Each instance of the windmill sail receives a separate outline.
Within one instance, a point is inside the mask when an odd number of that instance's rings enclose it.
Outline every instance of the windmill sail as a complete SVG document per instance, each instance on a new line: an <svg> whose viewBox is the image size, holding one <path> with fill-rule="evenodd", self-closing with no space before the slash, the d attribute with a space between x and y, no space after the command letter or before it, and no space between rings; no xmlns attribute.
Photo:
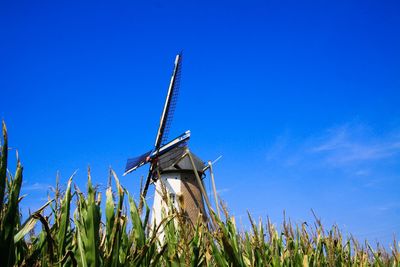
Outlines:
<svg viewBox="0 0 400 267"><path fill-rule="evenodd" d="M175 64L169 87L166 100L160 120L160 124L156 138L155 143L155 148L156 158L158 156L159 150L162 144L166 139L172 119L175 108L178 91L180 83L180 78L182 62L181 60L182 58L181 54L178 54L175 59ZM151 162L147 178L144 185L139 204L140 213L143 206L143 200L146 196L150 182L153 176L153 172L155 171L157 163Z"/></svg>
<svg viewBox="0 0 400 267"><path fill-rule="evenodd" d="M148 158L152 151L152 149L144 154L134 158L128 159L127 162L124 175L133 171L140 167L148 162Z"/></svg>
<svg viewBox="0 0 400 267"><path fill-rule="evenodd" d="M142 197L139 203L139 211L141 211L143 204L143 200L146 196L150 182L156 170L158 157L163 154L178 146L184 146L190 136L190 132L188 131L167 144L166 143L176 105L180 85L180 81L182 62L182 55L178 54L175 59L175 63L172 76L170 82L166 99L161 117L159 126L155 141L154 149L138 157L128 160L124 175L125 175L135 170L146 163L150 162L149 171L141 195Z"/></svg>
<svg viewBox="0 0 400 267"><path fill-rule="evenodd" d="M165 143L168 137L169 129L171 125L172 120L176 105L178 93L179 93L180 81L182 61L182 55L178 54L175 60L175 64L168 91L162 114L160 119L160 123L158 131L155 142L155 150L159 149L161 145Z"/></svg>

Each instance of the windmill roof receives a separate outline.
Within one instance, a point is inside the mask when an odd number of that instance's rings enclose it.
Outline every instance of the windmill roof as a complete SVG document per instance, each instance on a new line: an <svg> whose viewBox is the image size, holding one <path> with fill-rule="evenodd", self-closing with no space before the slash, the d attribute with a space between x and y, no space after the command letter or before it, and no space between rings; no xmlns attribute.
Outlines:
<svg viewBox="0 0 400 267"><path fill-rule="evenodd" d="M160 170L161 172L172 171L193 171L194 169L192 164L188 155L185 155L187 149L186 145L181 147L177 147L159 157L158 161ZM196 155L189 151L193 159L195 167L198 172L203 172L205 165L203 161Z"/></svg>

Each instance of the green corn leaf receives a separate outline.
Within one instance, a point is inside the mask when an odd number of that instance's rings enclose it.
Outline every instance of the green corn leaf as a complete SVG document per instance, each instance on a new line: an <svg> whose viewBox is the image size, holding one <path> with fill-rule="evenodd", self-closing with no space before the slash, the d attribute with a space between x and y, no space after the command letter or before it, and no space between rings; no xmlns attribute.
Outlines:
<svg viewBox="0 0 400 267"><path fill-rule="evenodd" d="M79 248L79 253L81 260L80 259L81 264L89 267L96 266L100 266L101 262L101 257L99 248L100 244L100 220L101 216L99 203L96 199L96 191L93 187L91 182L90 171L88 171L88 192L86 200L82 193L78 193L78 203L75 215L75 223L77 230L77 240Z"/></svg>
<svg viewBox="0 0 400 267"><path fill-rule="evenodd" d="M85 253L85 247L82 240L82 237L84 229L82 229L83 224L81 222L78 218L79 216L79 209L77 208L74 214L74 220L76 228L77 248L78 246L79 262L80 266L85 267L87 267L88 266Z"/></svg>
<svg viewBox="0 0 400 267"><path fill-rule="evenodd" d="M36 218L30 217L26 222L22 228L15 234L14 239L14 243L15 243L19 242L22 238L32 230L36 224L38 219Z"/></svg>
<svg viewBox="0 0 400 267"><path fill-rule="evenodd" d="M100 266L100 261L99 246L100 240L99 231L101 214L100 213L100 208L97 204L95 198L96 192L92 186L89 171L88 176L88 192L86 210L83 214L83 218L84 224L85 229L83 229L86 233L83 240L85 244L85 253L88 265L89 266Z"/></svg>
<svg viewBox="0 0 400 267"><path fill-rule="evenodd" d="M202 240L200 230L201 232L201 223L199 220L196 226L195 233L191 241L191 258L190 263L191 261L191 266L194 267L200 266L201 261L202 263L202 259L203 255L201 253L201 244Z"/></svg>
<svg viewBox="0 0 400 267"><path fill-rule="evenodd" d="M130 210L130 214L132 222L132 229L133 233L134 243L136 247L141 248L145 245L145 231L143 226L142 223L139 212L135 202L132 197L128 195Z"/></svg>
<svg viewBox="0 0 400 267"><path fill-rule="evenodd" d="M53 200L49 200L49 201L31 215L24 223L17 233L15 234L14 239L14 243L16 243L18 242L33 229L36 224L38 220L38 217L36 216L35 215L42 212Z"/></svg>
<svg viewBox="0 0 400 267"><path fill-rule="evenodd" d="M69 178L68 182L67 187L63 201L61 203L61 217L59 229L58 234L58 250L59 260L61 260L65 253L67 233L69 226L70 215L71 193L71 187L72 179L75 174L75 173Z"/></svg>
<svg viewBox="0 0 400 267"><path fill-rule="evenodd" d="M217 266L223 267L225 266L229 266L228 263L225 258L224 252L219 250L219 249L215 243L216 242L211 242L211 243L213 258Z"/></svg>
<svg viewBox="0 0 400 267"><path fill-rule="evenodd" d="M15 228L17 223L18 209L18 202L22 181L22 165L18 162L15 176L11 183L10 193L4 214L1 224L2 228L1 230L0 251L0 266L12 266L14 263L14 242Z"/></svg>
<svg viewBox="0 0 400 267"><path fill-rule="evenodd" d="M106 205L105 209L106 221L106 238L107 250L110 250L111 242L111 235L114 223L115 215L115 207L113 195L111 186L107 188L106 193Z"/></svg>
<svg viewBox="0 0 400 267"><path fill-rule="evenodd" d="M108 256L107 254L108 265L111 266L118 266L119 264L119 255L121 242L121 238L122 228L125 225L124 220L122 217L122 212L124 196L124 191L121 185L117 176L113 170L111 170L111 172L115 180L118 191L119 199L116 212L115 220L113 224L110 240L111 239L110 247L111 246Z"/></svg>
<svg viewBox="0 0 400 267"><path fill-rule="evenodd" d="M4 200L6 182L7 176L6 178L7 172L7 168L8 148L8 139L6 126L3 120L2 125L3 143L1 147L0 168L0 214L2 213Z"/></svg>

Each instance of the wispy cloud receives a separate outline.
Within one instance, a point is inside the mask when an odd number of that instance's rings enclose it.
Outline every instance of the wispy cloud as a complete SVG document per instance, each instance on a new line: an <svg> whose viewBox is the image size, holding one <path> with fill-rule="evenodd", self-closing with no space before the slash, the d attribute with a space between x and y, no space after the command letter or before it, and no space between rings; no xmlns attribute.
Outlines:
<svg viewBox="0 0 400 267"><path fill-rule="evenodd" d="M338 165L384 159L400 153L400 139L395 137L385 136L378 136L370 134L368 129L363 125L346 124L329 130L325 134L312 141L309 152L318 154L324 158L329 163L333 165Z"/></svg>
<svg viewBox="0 0 400 267"><path fill-rule="evenodd" d="M22 188L24 192L33 191L46 190L48 189L50 185L49 184L45 184L36 182L37 183L29 184L24 184Z"/></svg>
<svg viewBox="0 0 400 267"><path fill-rule="evenodd" d="M228 192L232 189L228 188L220 188L222 189L217 189L216 192L218 196L220 196L227 192ZM208 194L209 197L213 197L213 193L212 190L207 190L209 191Z"/></svg>
<svg viewBox="0 0 400 267"><path fill-rule="evenodd" d="M222 188L218 190L217 189L217 194L220 195L222 194L230 191L230 188Z"/></svg>
<svg viewBox="0 0 400 267"><path fill-rule="evenodd" d="M300 139L291 135L286 130L282 135L277 137L275 141L266 152L265 159L270 168L278 169L282 167L292 169L308 167L306 169L325 168L338 168L344 170L354 176L371 176L374 172L374 164L400 156L400 133L388 130L384 131L378 131L365 124L357 123L346 123L335 127L331 127L314 134L311 136Z"/></svg>
<svg viewBox="0 0 400 267"><path fill-rule="evenodd" d="M359 170L357 170L354 174L357 176L366 176L370 174L370 171L369 170L361 169Z"/></svg>

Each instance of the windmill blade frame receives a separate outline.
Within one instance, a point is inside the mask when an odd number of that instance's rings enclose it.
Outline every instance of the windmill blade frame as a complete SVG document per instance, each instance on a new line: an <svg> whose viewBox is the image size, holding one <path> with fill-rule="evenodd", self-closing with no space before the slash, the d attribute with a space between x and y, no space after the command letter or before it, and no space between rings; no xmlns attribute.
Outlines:
<svg viewBox="0 0 400 267"><path fill-rule="evenodd" d="M152 150L149 151L137 157L128 159L126 165L125 171L123 175L124 176L129 173L135 170L140 167L149 162L150 158L149 157L151 154Z"/></svg>
<svg viewBox="0 0 400 267"><path fill-rule="evenodd" d="M182 55L181 53L176 56L175 60L175 64L172 76L171 78L167 95L162 114L160 119L160 123L157 134L155 142L155 150L158 150L163 143L165 142L168 137L169 128L171 125L172 120L176 105L178 93L179 93L180 82L182 62Z"/></svg>
<svg viewBox="0 0 400 267"><path fill-rule="evenodd" d="M182 52L176 56L174 66L173 73L170 82L167 95L162 114L160 119L160 123L156 137L154 150L155 152L155 158L157 158L161 145L166 141L171 124L176 105L177 98L179 90L181 73L182 61ZM151 179L153 178L153 173L156 167L157 162L156 160L151 162L149 170L141 196L139 204L139 212L141 212L143 205L143 199L145 199Z"/></svg>

